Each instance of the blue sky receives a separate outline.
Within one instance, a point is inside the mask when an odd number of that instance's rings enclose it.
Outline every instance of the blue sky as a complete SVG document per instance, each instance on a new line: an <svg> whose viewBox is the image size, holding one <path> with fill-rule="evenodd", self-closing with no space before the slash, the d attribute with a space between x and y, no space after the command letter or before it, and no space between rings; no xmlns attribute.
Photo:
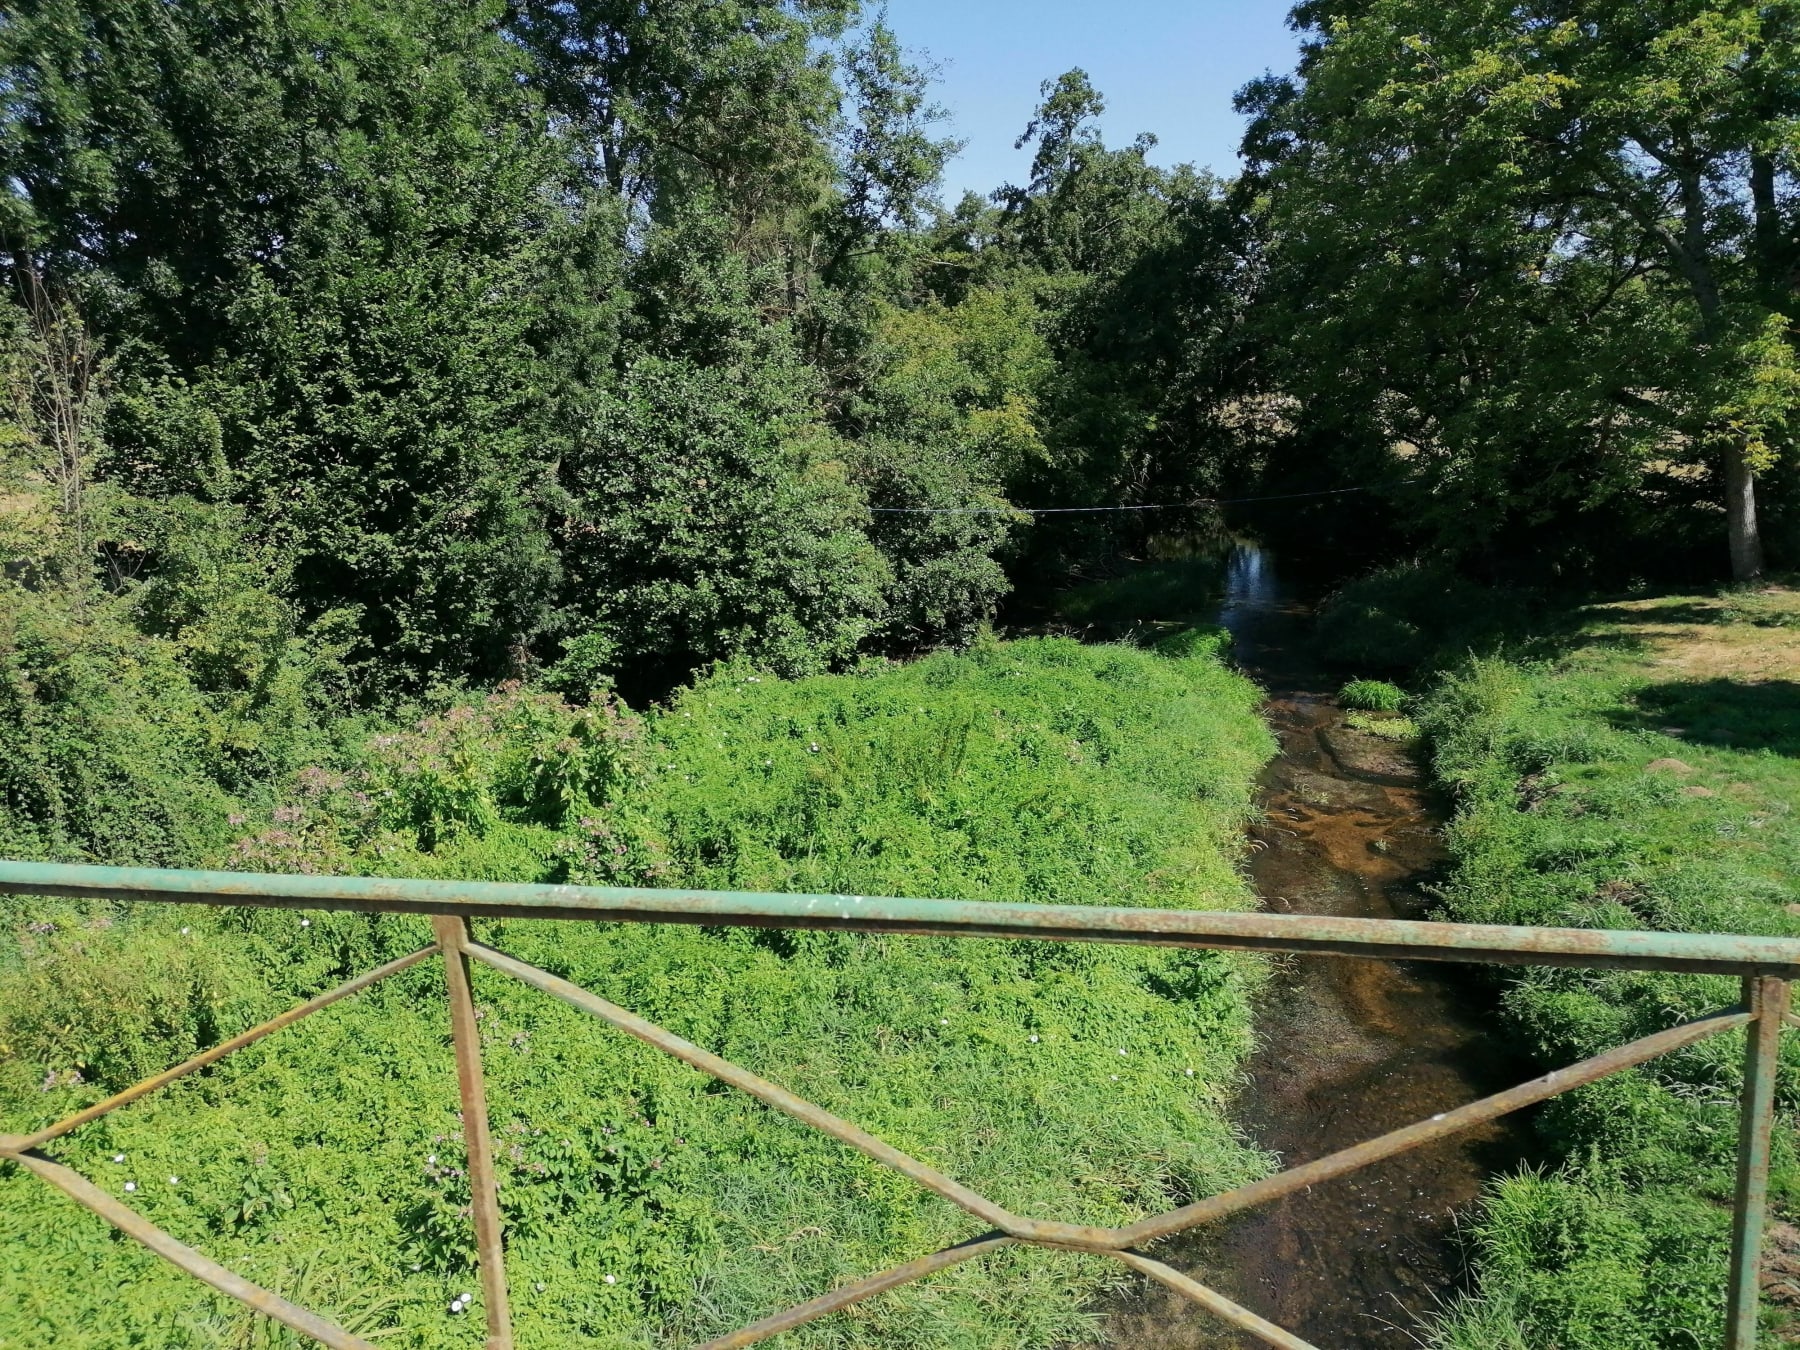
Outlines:
<svg viewBox="0 0 1800 1350"><path fill-rule="evenodd" d="M1188 161L1228 176L1235 172L1242 121L1231 109L1232 93L1266 70L1291 70L1298 47L1285 22L1290 0L996 0L887 0L889 22L906 47L924 50L943 67L937 98L952 114L954 133L968 145L946 174L946 201L953 203L967 187L985 194L1007 181L1024 182L1030 154L1011 149L1038 100L1039 83L1077 65L1085 68L1108 102L1102 127L1109 145L1126 145L1139 131L1154 131L1161 141L1152 159L1163 166Z"/></svg>

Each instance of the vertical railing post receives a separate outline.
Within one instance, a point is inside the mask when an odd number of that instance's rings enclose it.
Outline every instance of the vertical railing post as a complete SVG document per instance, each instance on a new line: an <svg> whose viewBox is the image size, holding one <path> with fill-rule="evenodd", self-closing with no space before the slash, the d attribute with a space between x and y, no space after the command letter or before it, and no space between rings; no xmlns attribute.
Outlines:
<svg viewBox="0 0 1800 1350"><path fill-rule="evenodd" d="M1789 983L1778 978L1756 976L1744 979L1746 1005L1756 1018L1746 1028L1747 1050L1741 1105L1739 1156L1733 1223L1733 1233L1725 1350L1755 1350L1760 1299L1761 1254L1766 1211L1776 1076L1781 1033L1789 1004Z"/></svg>
<svg viewBox="0 0 1800 1350"><path fill-rule="evenodd" d="M496 1183L476 1017L465 945L468 935L466 920L453 915L433 917L434 930L444 958L456 1058L480 1276L488 1329L487 1350L513 1350Z"/></svg>

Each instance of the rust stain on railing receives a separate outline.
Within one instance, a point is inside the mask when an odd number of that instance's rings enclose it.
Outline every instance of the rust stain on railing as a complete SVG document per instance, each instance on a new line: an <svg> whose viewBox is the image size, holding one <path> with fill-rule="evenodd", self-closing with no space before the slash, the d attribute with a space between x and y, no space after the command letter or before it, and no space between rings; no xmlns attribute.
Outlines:
<svg viewBox="0 0 1800 1350"><path fill-rule="evenodd" d="M501 1227L468 965L475 960L575 1007L879 1161L971 1214L991 1231L848 1285L710 1342L703 1350L750 1346L949 1267L1020 1242L1109 1256L1177 1291L1231 1326L1285 1350L1315 1350L1304 1341L1146 1253L1140 1246L1309 1187L1738 1028L1748 1028L1724 1350L1754 1350L1780 1033L1790 1020L1790 982L1800 978L1800 941L1761 937L1489 926L1293 915L1243 914L828 896L645 890L103 868L0 861L0 894L60 894L128 900L408 913L432 918L435 944L377 968L118 1094L31 1134L0 1136L0 1151L166 1259L241 1303L338 1350L369 1350L366 1341L211 1262L70 1170L36 1152L37 1147L433 955L444 958L465 1131L489 1350L512 1350ZM567 981L471 939L470 916L688 923L1108 942L1449 961L1736 974L1743 982L1743 1004L1647 1036L1513 1088L1247 1185L1117 1228L1026 1219L820 1107Z"/></svg>

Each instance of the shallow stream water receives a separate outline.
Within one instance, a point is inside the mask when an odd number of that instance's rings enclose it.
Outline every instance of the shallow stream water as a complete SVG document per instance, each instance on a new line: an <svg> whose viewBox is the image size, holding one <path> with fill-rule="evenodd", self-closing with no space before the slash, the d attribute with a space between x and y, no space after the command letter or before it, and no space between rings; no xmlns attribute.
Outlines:
<svg viewBox="0 0 1800 1350"><path fill-rule="evenodd" d="M1267 715L1282 745L1259 783L1263 819L1252 828L1250 875L1264 906L1271 911L1365 917L1420 917L1429 903L1423 888L1442 866L1444 807L1405 748L1349 728L1310 650L1311 612L1285 588L1268 553L1241 546L1230 556L1221 622L1234 635L1237 660L1268 692ZM1258 1044L1235 1115L1252 1140L1292 1166L1463 1103L1531 1076L1496 1034L1491 992L1475 968L1349 958L1299 957L1284 960L1256 1010ZM1521 1128L1504 1121L1300 1193L1208 1230L1169 1239L1155 1254L1324 1350L1393 1350L1418 1346L1421 1324L1460 1287L1453 1215L1474 1200L1485 1177L1523 1159ZM1261 1345L1230 1332L1180 1297L1150 1285L1110 1319L1113 1344L1159 1350Z"/></svg>

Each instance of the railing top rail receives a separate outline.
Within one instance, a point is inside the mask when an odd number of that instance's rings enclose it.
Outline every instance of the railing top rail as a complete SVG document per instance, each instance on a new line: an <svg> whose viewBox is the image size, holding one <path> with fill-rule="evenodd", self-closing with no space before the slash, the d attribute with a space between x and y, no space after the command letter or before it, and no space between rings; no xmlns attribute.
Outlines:
<svg viewBox="0 0 1800 1350"><path fill-rule="evenodd" d="M48 894L139 901L261 906L475 917L679 923L1129 943L1522 965L1615 967L1800 979L1800 940L1737 935L1523 927L1260 913L1191 911L854 896L585 887L465 881L302 876L0 861L0 894Z"/></svg>

